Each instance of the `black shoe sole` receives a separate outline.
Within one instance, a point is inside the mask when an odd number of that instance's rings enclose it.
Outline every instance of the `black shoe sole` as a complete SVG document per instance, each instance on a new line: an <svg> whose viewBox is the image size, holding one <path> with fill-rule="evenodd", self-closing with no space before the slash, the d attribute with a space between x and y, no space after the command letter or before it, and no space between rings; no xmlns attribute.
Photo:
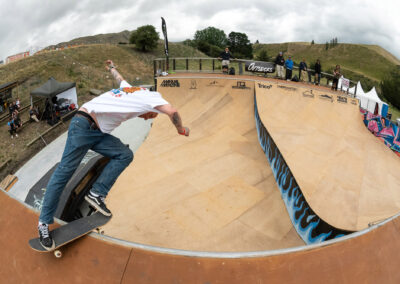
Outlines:
<svg viewBox="0 0 400 284"><path fill-rule="evenodd" d="M109 213L105 211L95 202L87 196L85 196L85 200L98 211L104 215L110 217L108 216L112 216L112 214L110 211Z"/></svg>

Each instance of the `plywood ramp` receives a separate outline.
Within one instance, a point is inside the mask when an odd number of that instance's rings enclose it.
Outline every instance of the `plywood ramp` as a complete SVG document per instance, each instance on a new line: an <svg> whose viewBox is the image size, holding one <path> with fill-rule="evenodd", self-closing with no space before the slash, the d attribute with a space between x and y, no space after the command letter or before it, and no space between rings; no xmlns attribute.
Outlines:
<svg viewBox="0 0 400 284"><path fill-rule="evenodd" d="M167 116L161 115L156 119L148 138L136 153L134 161L119 178L107 198L107 203L113 213L113 218L105 227L106 234L121 239L169 248L205 251L246 251L285 248L304 244L293 228L266 158L259 144L255 127L254 110L254 83L220 78L190 79L168 77L159 79L158 89L169 102L178 108L184 123L191 129L190 137L179 136ZM171 84L166 80L178 80Z"/></svg>
<svg viewBox="0 0 400 284"><path fill-rule="evenodd" d="M298 183L308 203L320 218L336 228L348 230L358 230L368 227L368 224L394 215L400 211L400 159L378 139L373 136L363 124L357 100L339 96L328 91L314 90L298 84L291 85L275 83L268 83L269 88L257 88L257 101L261 119L280 150Z"/></svg>

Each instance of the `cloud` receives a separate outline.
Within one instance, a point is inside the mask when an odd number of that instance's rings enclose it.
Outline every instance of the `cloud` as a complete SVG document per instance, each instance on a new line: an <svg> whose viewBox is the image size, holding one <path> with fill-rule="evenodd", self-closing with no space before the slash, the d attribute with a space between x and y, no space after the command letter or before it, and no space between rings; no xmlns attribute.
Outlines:
<svg viewBox="0 0 400 284"><path fill-rule="evenodd" d="M266 1L221 0L217 2L208 0L198 1L189 1L178 0L166 1L156 0L140 1L121 0L117 1L93 0L70 1L62 0L55 1L51 0L36 1L22 0L0 0L1 7L0 16L0 58L27 50L31 47L43 47L72 39L77 37L135 29L139 26L149 24L154 25L161 35L161 15L167 20L169 40L174 41L181 41L188 38L192 38L197 30L212 26L222 29L227 34L233 31L246 33L252 42L258 40L264 43L314 40L319 43L324 43L334 37L338 38L339 42L373 44L380 45L400 58L400 22L396 13L400 10L400 2L395 1L355 0L350 1L340 0L335 1L327 0L312 1L294 0Z"/></svg>

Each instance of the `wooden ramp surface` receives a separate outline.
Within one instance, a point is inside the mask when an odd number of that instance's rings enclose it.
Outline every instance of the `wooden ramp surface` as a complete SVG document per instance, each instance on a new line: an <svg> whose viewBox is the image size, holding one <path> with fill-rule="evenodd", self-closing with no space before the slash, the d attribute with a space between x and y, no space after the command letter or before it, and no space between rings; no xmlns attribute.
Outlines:
<svg viewBox="0 0 400 284"><path fill-rule="evenodd" d="M159 78L159 90L170 103L177 107L185 125L191 128L191 137L184 137L177 134L167 115L161 115L156 119L148 138L136 153L134 161L119 178L107 198L107 203L113 213L113 218L105 227L106 234L121 239L147 244L171 248L204 251L251 251L292 247L304 244L292 225L267 160L259 144L255 127L254 110L254 83L220 78L193 79L173 78ZM179 87L162 87L163 80L178 80Z"/></svg>
<svg viewBox="0 0 400 284"><path fill-rule="evenodd" d="M358 105L358 100L339 96L328 91L317 90L297 84L269 83L270 88L259 88L256 83L257 101L261 119L280 150L298 183L308 203L320 218L337 228L349 230L358 230L366 228L370 223L393 216L400 211L400 159L378 139L371 134L363 124Z"/></svg>

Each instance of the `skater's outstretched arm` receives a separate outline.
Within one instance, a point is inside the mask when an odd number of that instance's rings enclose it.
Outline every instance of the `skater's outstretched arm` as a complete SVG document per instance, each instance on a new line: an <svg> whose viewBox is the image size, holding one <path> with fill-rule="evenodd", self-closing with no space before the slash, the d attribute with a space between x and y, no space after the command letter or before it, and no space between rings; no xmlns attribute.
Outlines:
<svg viewBox="0 0 400 284"><path fill-rule="evenodd" d="M188 136L190 131L188 127L184 127L182 124L182 121L180 116L178 112L172 105L168 104L167 105L163 105L155 107L155 108L163 113L168 115L170 118L172 123L173 123L177 130L179 134L183 135Z"/></svg>
<svg viewBox="0 0 400 284"><path fill-rule="evenodd" d="M107 60L106 63L106 70L111 72L111 73L117 81L119 85L124 79L116 69L116 67L113 62L112 60Z"/></svg>

